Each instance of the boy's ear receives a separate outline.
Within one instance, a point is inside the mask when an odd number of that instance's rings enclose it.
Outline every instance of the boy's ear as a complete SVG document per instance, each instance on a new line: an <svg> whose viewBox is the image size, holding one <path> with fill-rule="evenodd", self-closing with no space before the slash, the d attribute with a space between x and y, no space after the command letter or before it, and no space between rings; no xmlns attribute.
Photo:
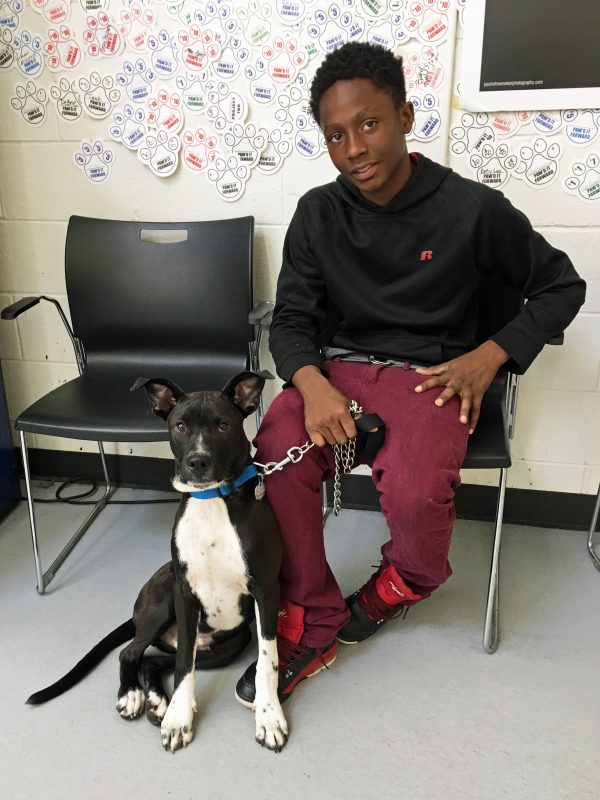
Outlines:
<svg viewBox="0 0 600 800"><path fill-rule="evenodd" d="M134 391L142 387L145 389L152 411L158 416L166 420L168 415L179 399L184 394L183 390L174 383L166 379L158 378L150 379L139 377L129 391Z"/></svg>
<svg viewBox="0 0 600 800"><path fill-rule="evenodd" d="M241 413L246 417L253 413L258 407L260 399L266 380L274 378L268 371L261 371L261 373L243 372L232 378L223 388L222 393L237 406Z"/></svg>

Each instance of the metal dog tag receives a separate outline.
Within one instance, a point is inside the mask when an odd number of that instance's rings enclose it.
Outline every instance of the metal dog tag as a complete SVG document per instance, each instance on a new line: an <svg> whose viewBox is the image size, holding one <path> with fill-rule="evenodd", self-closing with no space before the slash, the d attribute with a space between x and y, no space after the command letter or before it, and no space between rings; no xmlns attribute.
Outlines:
<svg viewBox="0 0 600 800"><path fill-rule="evenodd" d="M266 489L263 477L259 475L259 481L255 489L255 498L258 500L262 500L266 493Z"/></svg>

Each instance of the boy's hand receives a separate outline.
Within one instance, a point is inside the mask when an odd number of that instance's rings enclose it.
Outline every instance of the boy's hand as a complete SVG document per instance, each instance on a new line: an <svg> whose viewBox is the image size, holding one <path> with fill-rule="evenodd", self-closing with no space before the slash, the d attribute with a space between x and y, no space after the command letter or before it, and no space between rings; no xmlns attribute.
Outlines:
<svg viewBox="0 0 600 800"><path fill-rule="evenodd" d="M469 435L474 432L479 416L483 396L501 366L509 360L509 356L504 349L490 339L474 350L459 357L437 366L417 368L416 372L422 375L433 376L415 388L415 392L424 392L433 388L442 386L446 387L434 403L441 407L456 394L461 398L459 417L461 422L469 425Z"/></svg>
<svg viewBox="0 0 600 800"><path fill-rule="evenodd" d="M357 429L349 409L349 400L330 383L316 367L310 365L297 370L291 381L301 394L304 401L305 427L312 442L317 446L344 444L350 439L357 435Z"/></svg>

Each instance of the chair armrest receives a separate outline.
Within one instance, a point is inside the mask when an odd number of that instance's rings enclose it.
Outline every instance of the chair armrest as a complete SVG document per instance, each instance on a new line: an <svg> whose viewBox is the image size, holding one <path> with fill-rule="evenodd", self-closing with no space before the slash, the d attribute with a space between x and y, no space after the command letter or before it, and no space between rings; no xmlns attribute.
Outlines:
<svg viewBox="0 0 600 800"><path fill-rule="evenodd" d="M38 296L36 297L26 297L2 309L0 313L1 318L5 320L13 320L21 314L38 304L42 297Z"/></svg>
<svg viewBox="0 0 600 800"><path fill-rule="evenodd" d="M254 325L259 325L261 329L269 329L271 324L274 306L274 303L267 301L261 301L255 305L249 315L248 320L249 324Z"/></svg>

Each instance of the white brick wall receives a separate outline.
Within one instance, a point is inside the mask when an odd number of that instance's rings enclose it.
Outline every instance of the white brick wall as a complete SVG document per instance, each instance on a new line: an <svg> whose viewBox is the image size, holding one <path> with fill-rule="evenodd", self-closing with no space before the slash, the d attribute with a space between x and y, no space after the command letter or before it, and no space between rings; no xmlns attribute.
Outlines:
<svg viewBox="0 0 600 800"><path fill-rule="evenodd" d="M0 74L0 302L4 305L29 294L47 294L65 302L63 253L67 219L71 214L139 220L180 221L252 214L256 219L256 299L273 299L284 233L300 195L311 187L333 178L335 173L326 156L308 162L293 154L278 173L270 178L254 172L240 201L231 204L221 201L206 181L182 171L163 181L141 167L136 154L114 145L117 157L109 180L98 186L87 181L71 160L82 139L107 138L104 125L84 119L69 125L50 114L45 126L35 129L23 122L8 106L16 83L25 83L13 72ZM568 252L588 285L588 298L583 310L567 332L564 347L547 348L523 378L510 486L543 490L595 493L600 479L600 204L585 204L561 191L560 182L537 192L514 180L503 190L550 242ZM13 322L0 322L0 350L11 421L32 401L76 374L70 343L53 308L42 304ZM168 457L168 446L164 443L109 446L107 452ZM94 450L93 444L39 437L32 437L32 446L75 450ZM489 472L463 471L464 482L493 483L497 477ZM429 146L413 147L437 159L445 157L443 141ZM563 166L582 151L569 150L566 142ZM267 401L278 391L279 381L267 388ZM108 61L89 66L102 72ZM464 162L450 162L455 169L464 170ZM460 114L454 97L454 116ZM271 363L265 349L265 365Z"/></svg>

